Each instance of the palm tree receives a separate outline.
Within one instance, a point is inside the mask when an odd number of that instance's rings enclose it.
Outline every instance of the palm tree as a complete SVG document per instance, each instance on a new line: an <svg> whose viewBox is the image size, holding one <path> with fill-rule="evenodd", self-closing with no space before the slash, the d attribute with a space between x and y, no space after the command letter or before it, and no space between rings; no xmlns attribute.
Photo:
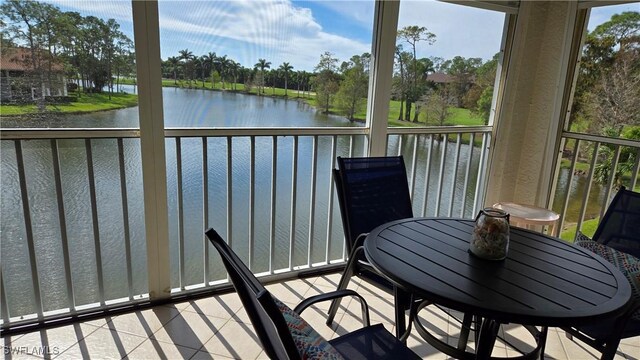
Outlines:
<svg viewBox="0 0 640 360"><path fill-rule="evenodd" d="M264 85L264 70L270 68L271 62L268 62L264 59L259 59L258 63L257 63L253 66L260 69L261 75L260 87L258 92L260 93L260 92L264 93L263 87Z"/></svg>
<svg viewBox="0 0 640 360"><path fill-rule="evenodd" d="M205 70L205 62L202 57L195 57L194 55L193 61L194 65L194 69L196 73L200 78L202 82L202 88L206 87L205 86L205 74L204 76ZM196 84L197 86L197 82L196 80Z"/></svg>
<svg viewBox="0 0 640 360"><path fill-rule="evenodd" d="M169 65L169 70L173 73L174 85L177 85L177 71L179 70L180 64L180 58L176 57L170 57L166 60Z"/></svg>
<svg viewBox="0 0 640 360"><path fill-rule="evenodd" d="M225 77L227 74L229 70L231 59L228 59L226 55L225 55L221 57L218 57L217 61L220 77L221 75L222 85L222 89L226 88L225 87Z"/></svg>
<svg viewBox="0 0 640 360"><path fill-rule="evenodd" d="M180 56L178 57L182 60L185 67L185 75L187 78L189 83L189 87L191 87L191 81L193 78L193 65L194 65L192 61L194 57L193 53L187 49L184 49L179 51Z"/></svg>
<svg viewBox="0 0 640 360"><path fill-rule="evenodd" d="M284 77L285 85L285 96L287 96L288 84L288 76L289 72L294 68L288 62L284 62L282 63L284 64L280 65L279 70L283 73Z"/></svg>
<svg viewBox="0 0 640 360"><path fill-rule="evenodd" d="M298 91L298 95L300 95L300 90L302 87L302 96L304 97L305 93L305 89L308 90L309 78L310 74L308 72L304 71L299 71L296 73L297 75Z"/></svg>
<svg viewBox="0 0 640 360"><path fill-rule="evenodd" d="M233 60L229 60L229 70L233 76L233 89L235 92L237 83L238 72L240 69L240 64L236 62Z"/></svg>
<svg viewBox="0 0 640 360"><path fill-rule="evenodd" d="M206 64L205 68L207 72L207 73L211 78L212 85L212 89L215 87L213 73L214 67L217 60L217 57L215 52L210 52L207 54L202 56L202 60L203 59L205 64Z"/></svg>

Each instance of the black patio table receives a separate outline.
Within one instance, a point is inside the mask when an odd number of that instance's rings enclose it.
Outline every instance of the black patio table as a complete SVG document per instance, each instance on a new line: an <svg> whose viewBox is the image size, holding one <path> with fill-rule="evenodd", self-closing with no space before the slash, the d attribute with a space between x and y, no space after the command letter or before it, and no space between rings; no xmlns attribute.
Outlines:
<svg viewBox="0 0 640 360"><path fill-rule="evenodd" d="M501 262L481 259L468 252L474 222L466 219L434 218L413 218L391 222L378 227L369 234L365 242L365 254L373 266L392 281L396 288L396 334L403 334L406 328L405 314L397 304L413 294L437 304L482 318L479 336L474 357L489 358L501 323L510 323L537 326L564 326L585 324L621 314L630 303L631 289L627 279L609 262L581 248L558 239L528 230L512 227L507 258Z"/></svg>

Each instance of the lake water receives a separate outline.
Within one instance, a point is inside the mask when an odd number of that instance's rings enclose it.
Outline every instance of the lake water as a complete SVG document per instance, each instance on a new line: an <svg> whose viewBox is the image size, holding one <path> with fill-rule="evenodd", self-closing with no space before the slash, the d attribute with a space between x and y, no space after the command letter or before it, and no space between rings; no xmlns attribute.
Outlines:
<svg viewBox="0 0 640 360"><path fill-rule="evenodd" d="M286 100L235 93L192 89L185 89L164 87L163 92L165 127L323 127L346 126L363 126L362 122L350 122L344 117L322 114L306 103L294 100ZM49 114L43 118L28 119L2 118L2 127L9 128L19 127L62 128L103 128L107 127L138 128L138 107L126 109L79 115L65 115L57 116ZM123 86L124 91L132 93L136 90L131 86Z"/></svg>
<svg viewBox="0 0 640 360"><path fill-rule="evenodd" d="M132 263L133 294L147 293L146 243L139 139L122 139L126 178L126 201L128 216L125 227L118 155L118 141L114 139L97 139L90 142L95 183L97 210L94 224L91 203L91 185L88 180L89 166L85 140L65 139L57 141L64 212L59 214L50 140L21 141L41 292L45 311L68 307L63 257L63 233L67 237L75 305L99 302L98 263L102 263L105 299L125 298L128 294L125 231L129 232ZM233 138L229 155L226 138L209 137L207 141L208 199L209 216L206 225L203 216L203 150L201 138L181 138L183 217L179 218L176 139L168 138L166 142L172 287L202 283L204 278L203 233L205 226L214 226L227 240L227 195L231 196L233 206L231 234L233 247L245 261L249 259L250 169L250 138ZM311 263L326 261L327 237L331 239L329 260L340 259L343 251L340 215L334 193L332 228L331 235L327 236L330 175L334 160L331 156L331 137L318 137L316 188L312 189L313 137L299 137L297 157L296 198L292 199L292 164L294 141L292 137L277 137L274 269L289 267L289 239L294 228L293 266L307 264L310 231L311 193L315 195ZM361 126L342 117L321 114L302 102L211 91L163 88L164 110L167 127L288 127ZM14 141L2 141L0 175L2 194L0 200L2 273L12 275L2 278L11 317L35 312L35 307ZM252 270L260 272L269 270L269 252L273 137L259 137L255 139L254 215L254 252ZM448 194L455 193L452 206L453 215L471 217L480 149L474 146L470 160L467 145L462 145L458 170L454 169L455 146L448 145L444 169L440 215L446 215L450 202ZM138 108L88 114L32 119L2 119L2 127L137 127ZM414 207L415 214L419 216L425 199L424 186L429 136L403 136L401 153L411 160L415 140L419 142ZM426 215L436 215L436 190L444 142L437 138L433 141ZM224 279L225 273L216 254L209 258L209 280ZM338 136L336 147L338 156L348 156L350 141L348 136ZM180 279L180 221L183 227L185 277ZM358 135L354 139L355 156L362 155L365 139ZM391 136L388 153L398 153L399 136ZM227 157L232 158L231 175L231 194L227 193ZM468 187L464 189L464 170L469 160L472 170ZM290 214L294 200L296 213ZM60 226L62 216L66 229ZM96 245L101 256L97 259Z"/></svg>

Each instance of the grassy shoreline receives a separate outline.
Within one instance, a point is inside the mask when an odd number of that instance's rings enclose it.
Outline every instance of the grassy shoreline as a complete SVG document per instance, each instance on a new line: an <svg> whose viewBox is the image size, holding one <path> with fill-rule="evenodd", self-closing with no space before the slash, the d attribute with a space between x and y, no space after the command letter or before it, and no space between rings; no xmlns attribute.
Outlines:
<svg viewBox="0 0 640 360"><path fill-rule="evenodd" d="M113 93L110 100L108 93L95 93L93 94L83 94L77 98L77 101L73 101L67 104L47 104L45 108L47 112L71 114L79 114L120 109L137 106L138 104L138 94ZM19 105L12 105L0 104L0 115L10 117L37 114L42 113L35 104Z"/></svg>
<svg viewBox="0 0 640 360"><path fill-rule="evenodd" d="M285 89L281 88L263 87L262 93L258 94L258 87L253 87L248 91L245 90L244 84L225 83L224 89L221 82L217 82L213 84L209 81L201 81L189 83L181 80L166 79L162 79L162 86L186 89L199 90L221 91L249 95L301 101L303 101L313 107L317 108L315 93L311 92L301 92L294 88L288 89L285 96ZM451 117L446 121L445 125L483 126L485 122L481 118L467 109L459 108L451 108ZM390 100L390 105L388 117L389 126L398 127L419 127L431 125L426 123L426 113L421 113L417 122L398 120L400 109L400 102L395 100ZM355 114L353 121L363 123L366 121L366 108ZM334 115L342 116L339 110L332 106L329 110L329 114ZM123 79L120 84L135 85L134 81L130 79Z"/></svg>
<svg viewBox="0 0 640 360"><path fill-rule="evenodd" d="M315 100L315 93L298 91L297 89L288 89L285 96L285 89L264 86L262 93L258 95L258 90L255 86L246 92L244 84L225 83L223 87L221 82L212 83L208 81L202 82L193 82L175 81L171 79L162 79L162 87L169 87L198 90L220 91L275 98L302 101L317 109L317 104ZM46 105L46 111L51 112L70 114L78 114L121 109L129 107L137 106L137 94L113 93L110 101L108 93L99 93L87 94L81 93L77 100L67 104L52 104ZM426 123L426 113L421 113L417 122L398 120L400 109L400 101L390 100L390 105L388 117L388 124L392 127L418 127L432 125ZM469 110L460 108L451 108L451 115L445 125L462 125L471 126L484 125L483 120ZM12 105L0 104L0 115L10 117L42 113L35 104L21 105ZM353 121L361 123L366 123L366 109L355 114ZM120 79L120 85L137 85L133 79ZM329 114L342 116L336 107L329 108Z"/></svg>

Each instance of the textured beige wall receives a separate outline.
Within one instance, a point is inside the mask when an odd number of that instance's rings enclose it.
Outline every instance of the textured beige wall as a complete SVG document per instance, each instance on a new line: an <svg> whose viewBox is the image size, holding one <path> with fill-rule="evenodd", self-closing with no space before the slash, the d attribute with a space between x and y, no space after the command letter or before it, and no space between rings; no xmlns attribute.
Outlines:
<svg viewBox="0 0 640 360"><path fill-rule="evenodd" d="M554 145L558 135L558 110L564 91L564 71L568 49L567 42L567 35L572 28L576 9L570 2L560 1L533 1L521 3L515 30L513 47L505 85L505 94L501 111L496 123L494 134L495 140L489 173L486 201L487 206L498 201L513 201L546 207L547 191L550 170L553 166L555 159Z"/></svg>

